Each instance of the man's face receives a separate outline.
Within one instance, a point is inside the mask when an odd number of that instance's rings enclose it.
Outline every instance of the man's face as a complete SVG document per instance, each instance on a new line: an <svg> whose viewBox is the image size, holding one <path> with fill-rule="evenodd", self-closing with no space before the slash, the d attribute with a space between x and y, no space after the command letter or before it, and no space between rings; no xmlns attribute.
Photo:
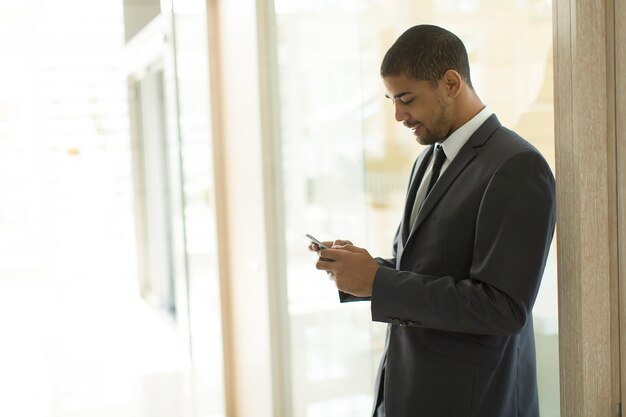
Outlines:
<svg viewBox="0 0 626 417"><path fill-rule="evenodd" d="M401 75L384 77L383 80L387 90L386 96L392 101L395 107L395 119L403 124L408 128L412 130L418 142L423 145L430 145L445 140L452 131L450 103L445 92L445 84L439 80L436 88L428 81L410 79L401 73Z"/></svg>

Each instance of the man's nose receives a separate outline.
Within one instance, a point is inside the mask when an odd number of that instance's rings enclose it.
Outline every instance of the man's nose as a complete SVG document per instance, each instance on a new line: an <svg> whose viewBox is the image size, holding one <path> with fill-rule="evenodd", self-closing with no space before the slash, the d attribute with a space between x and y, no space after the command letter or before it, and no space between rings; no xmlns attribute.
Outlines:
<svg viewBox="0 0 626 417"><path fill-rule="evenodd" d="M395 120L399 122L402 122L410 119L410 116L408 112L403 109L402 110L402 106L395 105Z"/></svg>

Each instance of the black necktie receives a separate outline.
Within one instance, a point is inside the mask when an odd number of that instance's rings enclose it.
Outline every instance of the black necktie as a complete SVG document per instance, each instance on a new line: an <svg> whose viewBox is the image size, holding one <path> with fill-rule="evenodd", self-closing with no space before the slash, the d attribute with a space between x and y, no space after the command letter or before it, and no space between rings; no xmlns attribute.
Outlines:
<svg viewBox="0 0 626 417"><path fill-rule="evenodd" d="M439 178L442 166L446 158L446 156L441 145L436 145L435 150L435 157L433 165L432 172L427 190L426 196L429 194L434 185L438 178Z"/></svg>

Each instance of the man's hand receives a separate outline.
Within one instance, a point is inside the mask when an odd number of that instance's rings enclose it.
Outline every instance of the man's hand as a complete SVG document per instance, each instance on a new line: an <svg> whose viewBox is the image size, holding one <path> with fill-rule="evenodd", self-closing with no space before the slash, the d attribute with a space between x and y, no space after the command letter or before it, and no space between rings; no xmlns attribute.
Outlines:
<svg viewBox="0 0 626 417"><path fill-rule="evenodd" d="M352 245L352 242L348 240L337 240L333 241L324 241L320 243L322 243L329 248L333 246L337 246ZM319 252L320 250L319 246L315 243L311 243L308 248L310 249L308 250L315 252Z"/></svg>
<svg viewBox="0 0 626 417"><path fill-rule="evenodd" d="M334 245L329 249L325 249L318 251L319 258L316 264L316 268L328 272L330 278L334 280L339 290L359 297L366 297L371 296L374 277L379 266L378 264L365 249L354 246L350 243L342 245Z"/></svg>

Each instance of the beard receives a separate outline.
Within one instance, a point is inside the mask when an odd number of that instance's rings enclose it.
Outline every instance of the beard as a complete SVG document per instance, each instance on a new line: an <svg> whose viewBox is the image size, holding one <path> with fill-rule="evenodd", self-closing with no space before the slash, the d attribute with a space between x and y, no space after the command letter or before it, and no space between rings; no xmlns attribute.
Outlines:
<svg viewBox="0 0 626 417"><path fill-rule="evenodd" d="M418 124L415 133L417 142L423 145L431 145L437 143L443 142L451 133L449 109L445 104L442 95L437 95L437 109L434 120L430 128L421 122L417 122L412 125ZM421 133L417 131L421 129Z"/></svg>

